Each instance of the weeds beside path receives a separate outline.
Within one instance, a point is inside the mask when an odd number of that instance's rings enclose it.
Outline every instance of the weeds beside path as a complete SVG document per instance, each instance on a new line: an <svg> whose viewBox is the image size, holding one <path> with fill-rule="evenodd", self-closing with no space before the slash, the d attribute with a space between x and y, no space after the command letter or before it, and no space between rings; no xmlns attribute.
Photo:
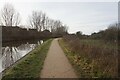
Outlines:
<svg viewBox="0 0 120 80"><path fill-rule="evenodd" d="M80 78L109 78L117 76L117 55L116 57L117 53L117 46L110 44L103 44L103 42L96 40L98 41L94 40L90 40L86 39L87 40L82 40L74 36L65 36L67 37L63 37L63 39L59 40L59 43L64 51L64 52L75 69L75 70Z"/></svg>

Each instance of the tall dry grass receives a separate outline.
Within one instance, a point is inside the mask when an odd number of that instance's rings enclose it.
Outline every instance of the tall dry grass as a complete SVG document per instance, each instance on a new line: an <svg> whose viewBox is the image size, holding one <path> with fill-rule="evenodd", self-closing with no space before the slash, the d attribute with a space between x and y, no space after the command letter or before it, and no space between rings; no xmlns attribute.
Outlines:
<svg viewBox="0 0 120 80"><path fill-rule="evenodd" d="M74 64L81 68L84 73L83 72L84 77L117 77L118 75L118 59L117 44L115 43L109 43L109 42L107 43L103 41L99 40L100 41L92 40L93 41L89 40L81 40L75 35L66 35L68 36L64 36L63 39L65 42L66 43L68 44L69 48L70 51L75 54L73 58L74 62Z"/></svg>

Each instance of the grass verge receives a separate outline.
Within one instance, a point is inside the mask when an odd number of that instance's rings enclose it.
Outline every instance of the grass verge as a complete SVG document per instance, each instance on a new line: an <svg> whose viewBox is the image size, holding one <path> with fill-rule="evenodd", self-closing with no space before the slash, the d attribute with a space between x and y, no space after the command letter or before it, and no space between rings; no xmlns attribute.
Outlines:
<svg viewBox="0 0 120 80"><path fill-rule="evenodd" d="M3 73L3 77L2 80L5 80L15 78L13 79L18 78L30 78L30 79L34 78L38 78L40 77L40 73L43 66L44 61L47 54L49 48L52 41L52 39L50 39L46 41L41 45L37 47L37 48L30 52L30 53L20 60L18 62L8 69Z"/></svg>
<svg viewBox="0 0 120 80"><path fill-rule="evenodd" d="M65 54L72 65L75 70L76 73L79 78L81 75L80 71L81 72L83 72L79 70L82 70L74 63L74 59L72 58L76 55L70 51L68 46L64 41L63 39L59 39L58 41Z"/></svg>

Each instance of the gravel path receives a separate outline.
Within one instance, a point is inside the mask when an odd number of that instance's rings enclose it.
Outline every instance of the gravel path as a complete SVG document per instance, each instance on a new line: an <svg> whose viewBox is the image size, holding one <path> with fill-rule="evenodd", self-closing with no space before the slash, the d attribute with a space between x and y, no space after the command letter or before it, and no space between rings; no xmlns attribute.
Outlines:
<svg viewBox="0 0 120 80"><path fill-rule="evenodd" d="M42 69L40 77L43 78L77 78L76 74L75 74L74 70L68 60L60 46L59 47L58 39L54 39L52 42L52 43L49 50L43 66L43 69Z"/></svg>

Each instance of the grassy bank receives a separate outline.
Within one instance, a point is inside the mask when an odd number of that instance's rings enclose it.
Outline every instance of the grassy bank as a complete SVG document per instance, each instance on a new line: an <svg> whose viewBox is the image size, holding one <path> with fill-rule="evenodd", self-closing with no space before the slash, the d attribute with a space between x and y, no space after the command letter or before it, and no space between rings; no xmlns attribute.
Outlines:
<svg viewBox="0 0 120 80"><path fill-rule="evenodd" d="M89 39L82 40L69 37L70 38L64 37L63 39L59 40L59 42L66 55L75 69L79 77L85 78L89 77L90 79L90 77L101 78L106 77L108 78L112 77L116 77L117 75L117 49L116 45L108 42L108 43L103 42L105 41L97 40L87 40Z"/></svg>
<svg viewBox="0 0 120 80"><path fill-rule="evenodd" d="M4 74L3 73L3 77L2 80L5 80L11 78L39 78L40 76L40 74L44 61L49 48L52 41L52 39L50 39L46 41L41 45L39 46L28 54L28 55L23 58L10 68L6 70Z"/></svg>

